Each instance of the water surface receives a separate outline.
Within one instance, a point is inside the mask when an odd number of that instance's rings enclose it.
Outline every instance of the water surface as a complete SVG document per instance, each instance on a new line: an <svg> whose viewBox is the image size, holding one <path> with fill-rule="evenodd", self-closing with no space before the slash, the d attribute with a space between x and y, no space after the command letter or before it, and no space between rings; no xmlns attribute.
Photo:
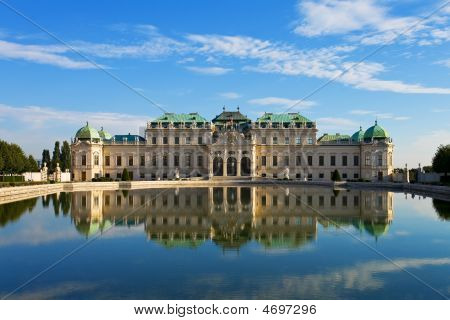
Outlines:
<svg viewBox="0 0 450 320"><path fill-rule="evenodd" d="M222 187L218 188L193 188L104 191L61 193L0 205L0 294L4 296L76 248L84 247L29 284L11 295L9 299L440 299L450 295L450 204L444 201L383 191L333 190L324 188L294 187ZM409 274L405 270L422 279L426 286Z"/></svg>

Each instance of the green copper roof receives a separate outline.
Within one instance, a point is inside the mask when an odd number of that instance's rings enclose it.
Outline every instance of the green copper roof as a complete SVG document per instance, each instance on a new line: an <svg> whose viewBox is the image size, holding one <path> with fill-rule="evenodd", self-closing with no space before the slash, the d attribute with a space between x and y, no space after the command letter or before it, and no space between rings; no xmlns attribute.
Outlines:
<svg viewBox="0 0 450 320"><path fill-rule="evenodd" d="M144 141L146 139L138 135L133 135L129 133L128 135L114 135L114 137L113 137L115 142L123 142L126 140L127 142Z"/></svg>
<svg viewBox="0 0 450 320"><path fill-rule="evenodd" d="M338 133L334 135L332 135L325 133L323 136L318 139L318 142L333 142L342 141L346 141L350 140L350 136L348 135L342 135Z"/></svg>
<svg viewBox="0 0 450 320"><path fill-rule="evenodd" d="M96 129L89 126L88 121L85 126L79 129L76 134L75 137L79 139L100 139L100 136L97 130Z"/></svg>
<svg viewBox="0 0 450 320"><path fill-rule="evenodd" d="M360 142L364 139L364 135L365 131L360 126L360 130L354 133L351 138L353 142Z"/></svg>
<svg viewBox="0 0 450 320"><path fill-rule="evenodd" d="M110 134L101 127L101 129L102 130L98 131L99 135L100 136L102 140L110 140L112 137L112 135Z"/></svg>
<svg viewBox="0 0 450 320"><path fill-rule="evenodd" d="M178 123L190 123L194 122L198 123L209 122L203 117L196 112L194 113L189 113L187 114L183 113L179 114L173 113L165 113L161 116L154 120L153 122L163 122L171 123L169 122Z"/></svg>
<svg viewBox="0 0 450 320"><path fill-rule="evenodd" d="M375 125L371 127L368 129L367 130L364 135L364 140L378 139L382 139L389 138L389 135L387 131L382 127L378 125L377 121L375 121Z"/></svg>
<svg viewBox="0 0 450 320"><path fill-rule="evenodd" d="M303 116L299 113L282 113L278 114L270 113L264 113L264 115L258 118L256 122L262 122L283 123L297 122L306 123L311 123L313 122L309 119Z"/></svg>
<svg viewBox="0 0 450 320"><path fill-rule="evenodd" d="M250 123L252 121L251 120L241 113L240 114L239 107L237 111L225 111L225 107L222 113L215 117L212 121L213 123L222 122L228 122L232 120L234 122L240 123L241 122L246 122Z"/></svg>

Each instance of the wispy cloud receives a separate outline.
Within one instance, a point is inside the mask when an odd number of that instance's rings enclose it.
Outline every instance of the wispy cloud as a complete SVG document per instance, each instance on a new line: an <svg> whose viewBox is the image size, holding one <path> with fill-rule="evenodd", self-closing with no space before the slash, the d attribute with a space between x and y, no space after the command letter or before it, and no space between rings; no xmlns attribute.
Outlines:
<svg viewBox="0 0 450 320"><path fill-rule="evenodd" d="M67 48L59 46L54 46L26 45L0 40L0 59L15 60L24 60L41 64L46 64L68 69L91 69L96 68L93 64L87 61L82 61L71 59L61 54L67 52Z"/></svg>
<svg viewBox="0 0 450 320"><path fill-rule="evenodd" d="M375 111L370 110L358 109L354 109L356 110L352 110L348 113L352 114L357 115L366 115L375 113Z"/></svg>
<svg viewBox="0 0 450 320"><path fill-rule="evenodd" d="M219 93L219 96L226 99L237 99L241 97L242 97L242 95L235 92L222 92L224 93Z"/></svg>
<svg viewBox="0 0 450 320"><path fill-rule="evenodd" d="M355 132L358 127L359 129L359 124L356 122L350 119L334 117L323 117L316 120L320 124L320 128L323 130L355 130Z"/></svg>
<svg viewBox="0 0 450 320"><path fill-rule="evenodd" d="M73 125L74 130L84 125L86 120L93 126L99 128L103 126L108 130L120 130L124 132L134 128L137 132L139 127L144 126L147 116L141 116L117 113L103 112L84 112L69 110L62 110L54 108L35 106L16 107L0 104L0 114L5 118L17 120L28 124L37 129L40 129L54 123L61 125Z"/></svg>
<svg viewBox="0 0 450 320"><path fill-rule="evenodd" d="M355 109L350 111L349 110L349 114L364 116L371 115L379 119L389 119L393 120L402 121L408 120L411 118L408 116L397 116L391 113L381 113L371 110L359 109Z"/></svg>
<svg viewBox="0 0 450 320"><path fill-rule="evenodd" d="M295 109L306 109L316 105L316 102L312 101L303 101L292 99L277 97L266 97L262 98L258 98L252 99L248 101L249 104L265 106L277 106L287 108L291 107L295 104Z"/></svg>
<svg viewBox="0 0 450 320"><path fill-rule="evenodd" d="M228 73L232 71L233 70L229 68L217 67L203 67L191 66L187 66L186 69L196 73L208 75L223 75Z"/></svg>
<svg viewBox="0 0 450 320"><path fill-rule="evenodd" d="M420 16L393 16L385 2L373 0L322 0L314 1L309 0L299 2L298 10L302 18L300 23L295 27L294 32L302 36L313 37L328 35L352 35L348 38L366 45L375 45L388 43L395 39L404 44L416 43L420 45L434 45L450 40L450 31L446 24L448 20L448 8L445 8L431 17L425 20Z"/></svg>

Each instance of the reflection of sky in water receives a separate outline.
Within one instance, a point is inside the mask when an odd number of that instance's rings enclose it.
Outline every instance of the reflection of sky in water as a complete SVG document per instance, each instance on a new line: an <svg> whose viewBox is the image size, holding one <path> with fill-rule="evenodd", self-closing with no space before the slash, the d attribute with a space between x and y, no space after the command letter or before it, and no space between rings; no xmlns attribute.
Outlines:
<svg viewBox="0 0 450 320"><path fill-rule="evenodd" d="M207 298L328 299L352 298L381 299L436 299L439 295L366 247L347 233L360 238L444 294L450 296L450 222L443 219L450 213L435 210L431 199L381 192L353 191L336 194L326 189L291 188L288 193L281 189L262 188L234 191L204 189L172 189L154 203L151 197L152 191L107 192L66 194L62 197L51 196L22 204L0 205L0 254L1 258L0 293L4 295L70 251L102 232L101 237L13 296L22 299L124 298L135 299ZM312 206L325 216L314 215L307 205L311 201ZM345 231L329 223L328 219L336 221ZM141 209L141 200L147 204ZM111 228L114 223L121 225Z"/></svg>

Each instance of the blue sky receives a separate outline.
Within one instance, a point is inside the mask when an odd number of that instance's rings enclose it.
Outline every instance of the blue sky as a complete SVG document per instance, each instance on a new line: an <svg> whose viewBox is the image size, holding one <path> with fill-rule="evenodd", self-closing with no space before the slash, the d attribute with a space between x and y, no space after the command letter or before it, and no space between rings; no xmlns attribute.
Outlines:
<svg viewBox="0 0 450 320"><path fill-rule="evenodd" d="M163 109L172 112L199 112L209 119L221 112L222 106L232 109L239 105L242 112L254 119L263 112L282 112L346 69L353 68L292 109L316 121L321 132L351 134L361 126L366 129L377 119L390 132L396 146L395 166L429 164L437 144L450 144L450 5L445 6L428 18L423 19L443 5L444 1L335 0L297 1L85 1L22 1L0 0L0 138L21 144L27 152L40 156L42 148L51 148L55 139L70 139L86 121L97 127L103 126L113 134L136 132L149 120L162 113L144 97L156 102ZM81 54L75 53L21 16L5 6L4 1ZM93 62L131 87L133 91L96 67ZM356 66L351 66L376 50L378 51Z"/></svg>

